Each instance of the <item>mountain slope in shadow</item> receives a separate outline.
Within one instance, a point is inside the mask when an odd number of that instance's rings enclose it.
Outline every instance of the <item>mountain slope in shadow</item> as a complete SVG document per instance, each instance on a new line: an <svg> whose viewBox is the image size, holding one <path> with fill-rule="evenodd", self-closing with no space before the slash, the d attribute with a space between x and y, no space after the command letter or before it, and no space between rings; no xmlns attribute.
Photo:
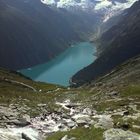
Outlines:
<svg viewBox="0 0 140 140"><path fill-rule="evenodd" d="M98 78L98 77L103 75L107 73L112 70L112 69L118 65L119 65L128 59L137 55L140 54L140 40L139 42L140 36L140 1L137 1L127 12L127 14L118 24L114 26L102 35L101 40L101 45L100 49L102 49L102 53L100 55L96 60L96 61L73 76L72 81L78 85L80 85Z"/></svg>
<svg viewBox="0 0 140 140"><path fill-rule="evenodd" d="M80 13L71 13L63 9L56 9L50 8L43 4L38 0L13 0L15 1L7 0L1 0L0 3L0 45L1 43L0 52L0 66L3 67L16 70L18 69L30 67L34 65L46 62L54 57L66 49L72 43L76 41L80 41L85 39L85 35L88 35L95 30L92 28L95 22L96 24L95 18L91 18L93 14L78 12Z"/></svg>

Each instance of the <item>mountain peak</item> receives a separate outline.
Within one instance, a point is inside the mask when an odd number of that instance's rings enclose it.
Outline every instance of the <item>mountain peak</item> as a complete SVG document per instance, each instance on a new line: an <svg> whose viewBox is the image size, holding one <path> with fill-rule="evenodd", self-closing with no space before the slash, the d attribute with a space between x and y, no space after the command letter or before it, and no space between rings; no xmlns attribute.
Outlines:
<svg viewBox="0 0 140 140"><path fill-rule="evenodd" d="M68 10L77 10L77 9L89 11L100 13L104 15L104 17L103 21L105 22L111 17L119 13L125 9L129 8L135 1L138 1L136 0L41 0L41 2L50 6L56 7L59 8L64 8Z"/></svg>

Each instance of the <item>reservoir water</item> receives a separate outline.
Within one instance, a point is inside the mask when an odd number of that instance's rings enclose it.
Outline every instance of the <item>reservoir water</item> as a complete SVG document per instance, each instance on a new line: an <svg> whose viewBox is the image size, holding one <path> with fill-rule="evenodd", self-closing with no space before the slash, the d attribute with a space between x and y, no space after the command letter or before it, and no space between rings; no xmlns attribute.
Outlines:
<svg viewBox="0 0 140 140"><path fill-rule="evenodd" d="M44 64L38 65L37 66L26 69L20 70L21 73L31 78L36 81L38 81L50 83L66 86L68 86L70 78L77 72L83 68L87 66L93 62L96 58L93 54L97 51L96 50L95 45L88 42L84 42L80 43L73 45L64 52L50 61Z"/></svg>

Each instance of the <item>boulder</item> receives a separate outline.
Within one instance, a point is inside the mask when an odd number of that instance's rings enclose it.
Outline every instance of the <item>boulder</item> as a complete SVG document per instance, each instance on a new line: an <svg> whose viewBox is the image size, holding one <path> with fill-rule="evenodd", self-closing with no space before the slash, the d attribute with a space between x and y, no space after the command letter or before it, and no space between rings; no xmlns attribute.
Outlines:
<svg viewBox="0 0 140 140"><path fill-rule="evenodd" d="M86 108L83 110L83 114L92 115L92 110L90 108Z"/></svg>
<svg viewBox="0 0 140 140"><path fill-rule="evenodd" d="M22 134L22 139L29 140L33 140L26 135L27 134L22 133L21 136Z"/></svg>
<svg viewBox="0 0 140 140"><path fill-rule="evenodd" d="M112 96L117 96L119 93L117 91L113 91L109 93L107 93L107 95Z"/></svg>
<svg viewBox="0 0 140 140"><path fill-rule="evenodd" d="M10 125L15 125L19 127L24 127L31 124L29 123L31 122L29 122L25 120L13 120L6 123Z"/></svg>
<svg viewBox="0 0 140 140"><path fill-rule="evenodd" d="M30 116L26 114L21 117L28 122L30 122Z"/></svg>
<svg viewBox="0 0 140 140"><path fill-rule="evenodd" d="M62 140L69 140L68 137L68 135L65 135L65 136L60 139Z"/></svg>
<svg viewBox="0 0 140 140"><path fill-rule="evenodd" d="M131 127L129 123L126 122L126 123L120 125L120 126L123 130L127 130Z"/></svg>
<svg viewBox="0 0 140 140"><path fill-rule="evenodd" d="M67 121L67 126L70 128L72 128L77 125L76 124L74 121L69 121L68 123Z"/></svg>
<svg viewBox="0 0 140 140"><path fill-rule="evenodd" d="M39 104L36 106L41 107L46 107L46 104Z"/></svg>
<svg viewBox="0 0 140 140"><path fill-rule="evenodd" d="M95 128L98 128L109 129L113 127L113 120L110 115L103 115L99 116L99 122L94 125Z"/></svg>
<svg viewBox="0 0 140 140"><path fill-rule="evenodd" d="M128 111L126 111L122 114L125 116L129 115L131 113Z"/></svg>
<svg viewBox="0 0 140 140"><path fill-rule="evenodd" d="M113 129L110 129L104 132L104 139L107 140L140 140L140 134L134 133L130 131L125 131L121 129L117 129L111 128Z"/></svg>
<svg viewBox="0 0 140 140"><path fill-rule="evenodd" d="M76 140L76 138L75 137L69 138L68 139L68 135L66 135L60 140Z"/></svg>

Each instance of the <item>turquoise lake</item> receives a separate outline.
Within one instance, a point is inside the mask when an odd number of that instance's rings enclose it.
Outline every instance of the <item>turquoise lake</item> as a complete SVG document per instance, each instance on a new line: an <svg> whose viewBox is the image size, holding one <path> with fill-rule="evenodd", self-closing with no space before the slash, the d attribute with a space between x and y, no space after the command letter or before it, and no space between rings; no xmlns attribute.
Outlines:
<svg viewBox="0 0 140 140"><path fill-rule="evenodd" d="M20 70L21 73L27 76L36 81L38 81L50 83L66 86L68 86L70 78L77 72L83 68L87 66L93 62L96 58L94 55L94 54L96 51L95 45L92 43L87 42L83 42L81 43L80 43L73 45L64 52L50 61L44 64L38 65L37 66L26 69Z"/></svg>

